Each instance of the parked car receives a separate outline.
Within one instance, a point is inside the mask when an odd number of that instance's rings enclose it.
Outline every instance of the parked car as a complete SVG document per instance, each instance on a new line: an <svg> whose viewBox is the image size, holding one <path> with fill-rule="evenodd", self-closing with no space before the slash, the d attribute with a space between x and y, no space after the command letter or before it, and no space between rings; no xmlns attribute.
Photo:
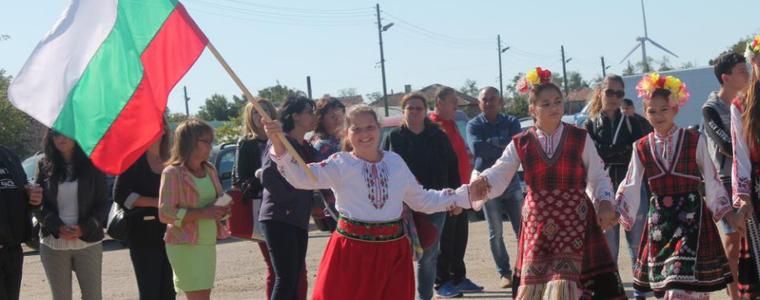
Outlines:
<svg viewBox="0 0 760 300"><path fill-rule="evenodd" d="M209 162L213 164L217 170L218 176L223 189L226 191L230 189L232 185L232 173L235 161L235 157L237 148L237 143L225 143L213 147L209 160Z"/></svg>

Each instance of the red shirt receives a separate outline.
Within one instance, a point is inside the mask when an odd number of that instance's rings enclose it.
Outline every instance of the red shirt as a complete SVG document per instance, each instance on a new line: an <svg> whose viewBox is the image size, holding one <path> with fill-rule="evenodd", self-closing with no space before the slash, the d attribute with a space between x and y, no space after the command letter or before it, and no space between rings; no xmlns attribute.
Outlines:
<svg viewBox="0 0 760 300"><path fill-rule="evenodd" d="M448 137L451 144L457 157L460 177L463 184L470 182L470 179L472 168L466 146L464 141L457 128L456 123L452 120L445 120L436 113L432 111L429 116L430 120L439 124Z"/></svg>

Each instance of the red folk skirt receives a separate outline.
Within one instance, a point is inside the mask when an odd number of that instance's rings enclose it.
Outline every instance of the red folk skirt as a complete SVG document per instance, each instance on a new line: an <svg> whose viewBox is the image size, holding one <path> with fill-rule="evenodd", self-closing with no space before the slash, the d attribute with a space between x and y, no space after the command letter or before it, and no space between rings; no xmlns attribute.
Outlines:
<svg viewBox="0 0 760 300"><path fill-rule="evenodd" d="M382 300L386 299L403 300L413 300L415 286L411 247L409 240L405 235L401 221L382 223L370 223L354 221L341 217L338 222L337 229L332 235L328 243L318 270L312 300L352 300L356 299L371 300Z"/></svg>

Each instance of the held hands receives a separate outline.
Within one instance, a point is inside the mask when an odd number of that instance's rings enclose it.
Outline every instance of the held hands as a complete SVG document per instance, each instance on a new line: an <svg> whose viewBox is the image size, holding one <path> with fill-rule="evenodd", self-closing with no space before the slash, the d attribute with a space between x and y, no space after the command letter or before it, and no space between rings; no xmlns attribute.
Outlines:
<svg viewBox="0 0 760 300"><path fill-rule="evenodd" d="M725 214L723 218L736 232L743 236L746 231L746 218L744 213L739 210L735 211L732 211Z"/></svg>
<svg viewBox="0 0 760 300"><path fill-rule="evenodd" d="M597 219L598 223L602 230L606 230L611 228L618 223L619 214L616 213L610 201L601 201L596 209L597 215Z"/></svg>
<svg viewBox="0 0 760 300"><path fill-rule="evenodd" d="M753 211L753 208L751 200L748 196L744 195L738 197L740 197L740 206L737 212L743 215L744 220L750 218Z"/></svg>
<svg viewBox="0 0 760 300"><path fill-rule="evenodd" d="M488 182L487 177L483 176L479 176L469 184L469 195L472 205L472 209L478 210L484 205L487 200L487 196L490 191L491 187Z"/></svg>
<svg viewBox="0 0 760 300"><path fill-rule="evenodd" d="M75 240L82 236L82 232L80 227L78 225L66 226L64 225L59 228L59 234L60 238L62 238L66 240Z"/></svg>

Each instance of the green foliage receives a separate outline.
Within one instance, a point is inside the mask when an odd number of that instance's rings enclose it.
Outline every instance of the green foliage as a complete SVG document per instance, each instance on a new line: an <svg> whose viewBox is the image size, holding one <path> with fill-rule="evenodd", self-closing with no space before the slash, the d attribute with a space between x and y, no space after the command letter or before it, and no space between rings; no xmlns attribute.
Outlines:
<svg viewBox="0 0 760 300"><path fill-rule="evenodd" d="M504 111L506 114L511 115L515 117L520 118L528 116L528 101L526 95L518 95L511 98L509 102Z"/></svg>
<svg viewBox="0 0 760 300"><path fill-rule="evenodd" d="M5 74L5 70L0 69L0 117L0 143L17 153L24 153L24 147L23 138L26 131L30 124L29 117L24 113L13 106L7 98L7 90L12 78L11 76Z"/></svg>
<svg viewBox="0 0 760 300"><path fill-rule="evenodd" d="M240 115L233 117L227 121L226 121L219 127L215 131L217 144L232 143L236 142L241 135L242 125L242 120Z"/></svg>
<svg viewBox="0 0 760 300"><path fill-rule="evenodd" d="M226 121L230 119L231 106L226 97L222 95L217 94L213 94L210 98L207 98L204 105L200 107L198 114L197 113L198 118L208 121Z"/></svg>
<svg viewBox="0 0 760 300"><path fill-rule="evenodd" d="M469 96L476 98L478 98L479 94L479 89L476 81L470 79L466 79L464 85L458 90L462 93Z"/></svg>
<svg viewBox="0 0 760 300"><path fill-rule="evenodd" d="M290 88L286 86L281 84L277 80L276 85L269 87L263 89L258 91L258 97L270 100L274 106L279 108L288 96L295 95L306 95L303 91L298 90L294 88Z"/></svg>
<svg viewBox="0 0 760 300"><path fill-rule="evenodd" d="M187 118L186 114L182 113L169 113L167 116L167 121L171 124L177 124L182 122L186 120Z"/></svg>
<svg viewBox="0 0 760 300"><path fill-rule="evenodd" d="M713 59L710 59L708 63L712 66L716 63L718 57L724 53L731 52L733 52L743 56L746 48L746 44L751 41L752 37L753 36L748 36L746 37L741 39L737 42L731 45L724 51Z"/></svg>

